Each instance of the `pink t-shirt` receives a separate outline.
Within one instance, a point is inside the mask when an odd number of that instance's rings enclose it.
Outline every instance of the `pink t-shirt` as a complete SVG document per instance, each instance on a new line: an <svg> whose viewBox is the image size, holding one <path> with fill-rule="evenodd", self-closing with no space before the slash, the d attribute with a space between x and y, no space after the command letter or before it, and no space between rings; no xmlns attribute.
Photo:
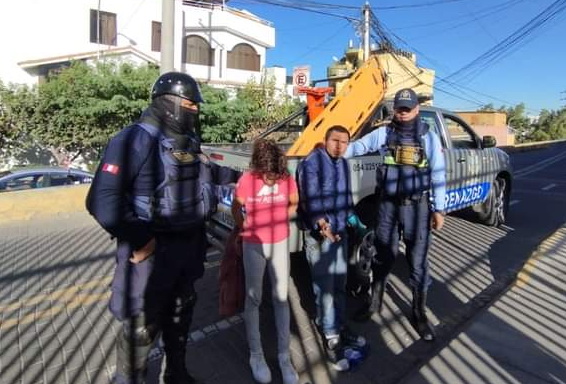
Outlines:
<svg viewBox="0 0 566 384"><path fill-rule="evenodd" d="M289 236L289 219L288 215L289 197L293 194L297 194L297 186L293 177L289 177L279 180L272 186L265 184L261 176L255 173L248 171L241 176L236 186L235 194L239 199L244 201L245 215L245 221L242 236L243 240L247 242L258 243L265 243L270 244L279 242L285 239Z"/></svg>

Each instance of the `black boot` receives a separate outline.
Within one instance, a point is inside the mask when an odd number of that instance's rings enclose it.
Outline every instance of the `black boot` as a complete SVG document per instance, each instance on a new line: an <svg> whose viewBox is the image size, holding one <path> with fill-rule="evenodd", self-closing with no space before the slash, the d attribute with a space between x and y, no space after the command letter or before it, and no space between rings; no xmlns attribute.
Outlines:
<svg viewBox="0 0 566 384"><path fill-rule="evenodd" d="M188 372L185 365L185 348L181 351L180 349L174 353L170 351L166 353L166 367L165 372L163 378L165 384L192 384L197 382Z"/></svg>
<svg viewBox="0 0 566 384"><path fill-rule="evenodd" d="M145 382L147 367L147 357L157 334L155 327L145 325L145 316L141 315L123 322L122 329L118 332L116 344L116 370L113 382L116 384L144 384Z"/></svg>
<svg viewBox="0 0 566 384"><path fill-rule="evenodd" d="M163 377L165 384L191 384L197 382L188 372L185 364L186 350L186 345L188 337L188 333L192 319L192 314L196 299L196 293L186 298L177 298L172 316L165 322L162 335L164 346L166 364L166 368Z"/></svg>
<svg viewBox="0 0 566 384"><path fill-rule="evenodd" d="M384 295L387 282L385 278L379 279L381 280L376 281L372 288L372 292L370 296L367 297L365 302L363 306L355 313L353 319L359 322L364 322L369 321L374 312L380 313L382 308L383 300Z"/></svg>
<svg viewBox="0 0 566 384"><path fill-rule="evenodd" d="M435 340L435 336L434 331L432 326L429 322L426 313L427 291L420 291L414 288L413 290L412 318L413 322L418 333L424 341L431 342Z"/></svg>

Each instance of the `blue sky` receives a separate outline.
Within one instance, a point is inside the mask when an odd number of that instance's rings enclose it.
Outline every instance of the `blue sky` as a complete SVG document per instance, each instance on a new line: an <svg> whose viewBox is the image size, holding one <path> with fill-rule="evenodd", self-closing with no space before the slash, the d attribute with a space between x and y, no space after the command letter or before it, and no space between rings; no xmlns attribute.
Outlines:
<svg viewBox="0 0 566 384"><path fill-rule="evenodd" d="M526 104L527 114L536 115L542 109L556 110L566 106L566 0L381 0L369 2L372 12L398 47L416 53L418 66L436 70L434 105L457 110L472 110L486 104L513 106L522 102ZM326 69L336 57L341 58L351 39L357 47L360 43L354 23L346 19L361 19L361 9L366 0L232 0L227 5L240 9L245 9L274 24L276 31L276 47L267 52L267 66L286 66L289 76L294 66L311 65L311 79L326 78Z"/></svg>

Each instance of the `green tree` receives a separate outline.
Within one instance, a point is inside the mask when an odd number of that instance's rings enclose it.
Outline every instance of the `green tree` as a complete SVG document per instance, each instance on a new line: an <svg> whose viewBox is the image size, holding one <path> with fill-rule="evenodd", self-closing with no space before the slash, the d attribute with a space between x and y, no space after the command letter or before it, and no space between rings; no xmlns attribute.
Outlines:
<svg viewBox="0 0 566 384"><path fill-rule="evenodd" d="M298 108L298 104L277 90L273 80L269 79L258 84L252 81L247 83L243 88L235 90L231 93L226 90L213 88L206 86L202 87L203 97L206 102L201 105L202 133L204 142L239 142L251 140L270 126L284 118Z"/></svg>
<svg viewBox="0 0 566 384"><path fill-rule="evenodd" d="M538 121L533 127L534 127L531 137L531 141L540 141L564 139L566 138L566 108L556 111L551 111L545 110L541 111Z"/></svg>
<svg viewBox="0 0 566 384"><path fill-rule="evenodd" d="M97 152L108 140L110 136L139 116L149 99L149 90L158 75L157 68L149 66L137 67L128 63L100 62L94 67L81 62L75 62L71 66L38 87L38 98L37 107L29 117L29 132L33 138L49 149L59 164L71 154Z"/></svg>
<svg viewBox="0 0 566 384"><path fill-rule="evenodd" d="M5 85L0 81L0 144L1 152L4 157L14 156L28 149L31 144L31 140L27 132L27 123L30 115L34 113L37 103L37 93L35 89L27 86L14 84Z"/></svg>

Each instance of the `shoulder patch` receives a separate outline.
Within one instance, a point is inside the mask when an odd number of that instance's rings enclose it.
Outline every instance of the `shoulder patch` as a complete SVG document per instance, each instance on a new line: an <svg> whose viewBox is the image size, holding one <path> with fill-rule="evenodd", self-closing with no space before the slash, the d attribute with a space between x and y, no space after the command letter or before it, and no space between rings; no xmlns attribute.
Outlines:
<svg viewBox="0 0 566 384"><path fill-rule="evenodd" d="M110 173L114 175L116 175L119 173L120 167L117 165L108 163L104 163L102 167L102 172L105 172Z"/></svg>

